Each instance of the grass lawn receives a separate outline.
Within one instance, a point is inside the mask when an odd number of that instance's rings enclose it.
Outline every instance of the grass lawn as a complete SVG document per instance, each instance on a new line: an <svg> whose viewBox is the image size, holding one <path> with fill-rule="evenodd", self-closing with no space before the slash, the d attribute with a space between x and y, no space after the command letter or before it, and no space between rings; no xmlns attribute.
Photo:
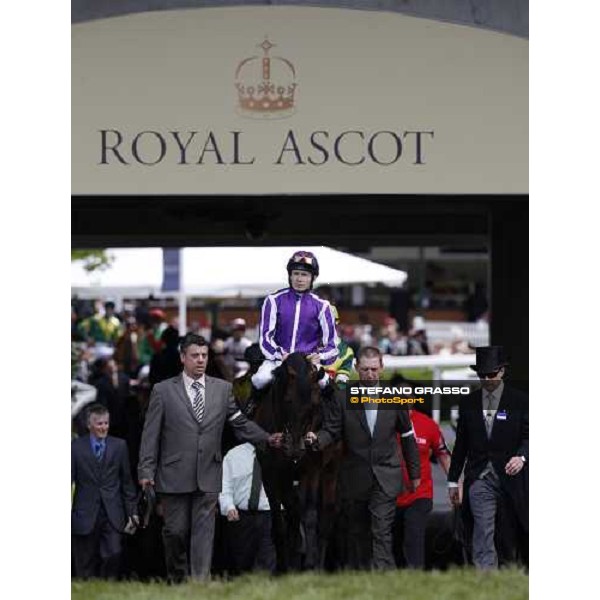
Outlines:
<svg viewBox="0 0 600 600"><path fill-rule="evenodd" d="M416 381L431 380L433 371L429 368L414 368L392 369L384 369L381 378L384 381L388 382L396 375L400 373L407 379ZM354 371L351 376L351 379L356 380L358 379L358 374Z"/></svg>
<svg viewBox="0 0 600 600"><path fill-rule="evenodd" d="M439 572L411 572L402 570L377 573L342 573L322 575L311 573L274 577L263 575L249 575L230 581L214 581L207 584L189 583L177 586L169 586L164 583L111 582L72 582L72 600L224 600L236 598L248 600L342 600L361 599L388 600L525 600L528 596L528 577L519 570L507 570L482 573L470 568Z"/></svg>

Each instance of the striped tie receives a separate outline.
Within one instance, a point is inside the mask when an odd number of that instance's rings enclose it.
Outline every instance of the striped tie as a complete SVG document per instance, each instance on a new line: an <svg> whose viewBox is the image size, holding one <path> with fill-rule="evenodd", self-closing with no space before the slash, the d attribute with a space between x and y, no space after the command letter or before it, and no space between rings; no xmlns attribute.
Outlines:
<svg viewBox="0 0 600 600"><path fill-rule="evenodd" d="M204 414L205 404L204 394L203 387L199 381L194 381L191 386L195 393L192 405L194 413L196 418L199 423L201 422Z"/></svg>

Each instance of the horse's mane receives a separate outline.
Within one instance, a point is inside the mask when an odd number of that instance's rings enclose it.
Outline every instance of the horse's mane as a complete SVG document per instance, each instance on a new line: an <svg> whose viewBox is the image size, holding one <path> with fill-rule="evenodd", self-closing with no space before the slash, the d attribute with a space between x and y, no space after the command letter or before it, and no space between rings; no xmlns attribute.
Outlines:
<svg viewBox="0 0 600 600"><path fill-rule="evenodd" d="M300 407L307 408L312 401L313 388L310 377L311 366L304 355L300 353L291 353L285 362L274 371L274 378L267 401L269 408L265 405L261 415L262 425L266 428L270 427L272 431L279 431L288 424L289 419L295 417ZM294 398L298 404L294 407L285 405L286 392L291 381L290 370L296 373L297 394Z"/></svg>

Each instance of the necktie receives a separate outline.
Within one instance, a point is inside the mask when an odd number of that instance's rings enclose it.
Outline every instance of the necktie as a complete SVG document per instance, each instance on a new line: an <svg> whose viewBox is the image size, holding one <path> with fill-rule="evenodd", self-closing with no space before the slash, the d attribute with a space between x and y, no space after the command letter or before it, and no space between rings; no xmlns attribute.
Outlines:
<svg viewBox="0 0 600 600"><path fill-rule="evenodd" d="M192 405L194 413L196 418L199 423L202 421L203 416L205 407L205 403L203 387L199 381L195 381L191 386L195 393Z"/></svg>
<svg viewBox="0 0 600 600"><path fill-rule="evenodd" d="M260 493L262 484L260 463L258 461L257 457L255 456L253 464L253 468L251 488L248 504L248 510L258 510Z"/></svg>
<svg viewBox="0 0 600 600"><path fill-rule="evenodd" d="M94 451L96 459L99 461L102 459L104 452L104 444L101 442L95 442L94 447Z"/></svg>
<svg viewBox="0 0 600 600"><path fill-rule="evenodd" d="M487 393L487 407L485 417L485 421L488 438L491 437L491 432L492 432L494 416L493 411L493 397L491 393Z"/></svg>

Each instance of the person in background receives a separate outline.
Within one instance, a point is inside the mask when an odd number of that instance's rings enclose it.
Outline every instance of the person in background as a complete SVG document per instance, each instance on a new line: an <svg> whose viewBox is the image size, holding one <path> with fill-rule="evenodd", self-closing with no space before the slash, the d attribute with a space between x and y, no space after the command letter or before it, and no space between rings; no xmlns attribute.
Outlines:
<svg viewBox="0 0 600 600"><path fill-rule="evenodd" d="M252 377L257 371L265 359L257 342L245 349L244 358L249 366L248 371L241 376L235 379L233 383L233 391L235 399L244 414L251 418L258 403L259 403L261 394L266 393L266 391L260 391L255 388L252 383Z"/></svg>
<svg viewBox="0 0 600 600"><path fill-rule="evenodd" d="M382 353L397 356L401 355L403 356L408 354L408 338L400 331L396 322L392 317L387 317L385 321L381 337L379 341L378 346Z"/></svg>
<svg viewBox="0 0 600 600"><path fill-rule="evenodd" d="M94 363L94 377L89 381L97 390L96 402L106 407L111 414L111 433L116 437L127 439L128 430L127 415L127 405L131 395L130 384L130 378L120 370L114 359L98 358Z"/></svg>
<svg viewBox="0 0 600 600"><path fill-rule="evenodd" d="M139 349L139 336L137 323L134 316L129 316L125 321L125 329L119 338L116 343L114 356L121 370L131 378L136 378L140 364Z"/></svg>
<svg viewBox="0 0 600 600"><path fill-rule="evenodd" d="M116 578L120 575L124 529L132 532L139 523L137 512L137 496L131 475L126 443L122 440L108 435L110 420L109 411L103 405L95 404L88 409L88 422L89 434L76 438L71 445L71 479L74 490L71 518L72 547L76 577L85 579L93 577Z"/></svg>
<svg viewBox="0 0 600 600"><path fill-rule="evenodd" d="M78 342L71 342L71 378L82 382L87 383L90 377L91 369L92 352L86 343Z"/></svg>
<svg viewBox="0 0 600 600"><path fill-rule="evenodd" d="M405 564L411 568L423 569L425 565L425 534L427 522L427 518L433 507L433 485L430 459L432 455L436 457L440 466L447 476L450 465L450 453L446 445L443 434L438 424L428 416L418 411L410 409L409 413L415 433L415 438L419 451L421 469L420 476L420 484L416 490L408 492L409 477L404 463L402 468L405 490L397 496L396 505L395 530L395 541L394 546L397 565ZM398 444L402 440L398 435Z"/></svg>
<svg viewBox="0 0 600 600"><path fill-rule="evenodd" d="M469 322L476 322L481 319L485 318L489 307L484 286L481 282L477 282L474 284L469 284L469 294L466 299L464 304L464 308Z"/></svg>
<svg viewBox="0 0 600 600"><path fill-rule="evenodd" d="M413 319L413 328L410 334L408 344L408 355L427 355L431 354L429 346L425 326L425 321L423 317L417 316Z"/></svg>
<svg viewBox="0 0 600 600"><path fill-rule="evenodd" d="M88 341L98 344L114 345L117 341L121 332L121 323L115 313L115 304L111 300L104 303L104 311L99 307L95 314L81 321L79 327L80 334Z"/></svg>
<svg viewBox="0 0 600 600"><path fill-rule="evenodd" d="M242 318L235 318L231 324L231 336L225 340L225 351L229 364L233 371L234 378L236 378L244 373L248 368L248 364L245 360L244 355L245 350L252 344L252 340L245 336L246 330L246 321Z"/></svg>
<svg viewBox="0 0 600 600"><path fill-rule="evenodd" d="M233 368L231 364L228 360L228 356L226 351L225 340L220 337L212 337L209 349L209 359L207 369L207 374L213 377L219 378L232 383L234 379Z"/></svg>
<svg viewBox="0 0 600 600"><path fill-rule="evenodd" d="M372 346L374 342L373 327L370 322L369 315L362 311L358 316L359 323L354 327L355 345L353 345L353 349L356 354L361 347Z"/></svg>
<svg viewBox="0 0 600 600"><path fill-rule="evenodd" d="M338 335L338 355L334 363L326 369L332 380L341 388L345 388L351 374L354 362L354 353L351 347ZM333 305L330 306L335 319L336 329L339 328L340 319L337 308Z"/></svg>
<svg viewBox="0 0 600 600"><path fill-rule="evenodd" d="M405 286L403 285L392 289L390 293L389 314L396 321L397 325L398 331L405 334L409 328L409 324L408 320L409 310L413 308L409 293Z"/></svg>
<svg viewBox="0 0 600 600"><path fill-rule="evenodd" d="M180 336L178 330L169 325L162 333L161 338L162 348L152 358L150 363L149 380L151 386L153 386L161 381L174 377L181 372L182 366L179 349Z"/></svg>
<svg viewBox="0 0 600 600"><path fill-rule="evenodd" d="M137 339L138 343L137 350L139 362L139 372L145 367L148 372L150 363L154 354L154 351L149 339L149 335L151 335L151 330L150 326L139 321L137 321L137 332L138 334Z"/></svg>
<svg viewBox="0 0 600 600"><path fill-rule="evenodd" d="M75 307L71 305L71 343L81 343L87 341L81 330L79 326L79 316Z"/></svg>
<svg viewBox="0 0 600 600"><path fill-rule="evenodd" d="M220 513L228 519L225 534L229 557L235 574L253 570L275 571L275 550L271 534L271 517L269 503L262 484L261 469L256 454L255 447L248 442L232 448L225 456L223 462L223 479L222 490L219 496Z"/></svg>
<svg viewBox="0 0 600 600"><path fill-rule="evenodd" d="M161 337L164 331L168 326L165 312L160 309L156 308L149 311L149 316L150 326L146 332L146 339L150 347L153 354L161 350L162 346Z"/></svg>

